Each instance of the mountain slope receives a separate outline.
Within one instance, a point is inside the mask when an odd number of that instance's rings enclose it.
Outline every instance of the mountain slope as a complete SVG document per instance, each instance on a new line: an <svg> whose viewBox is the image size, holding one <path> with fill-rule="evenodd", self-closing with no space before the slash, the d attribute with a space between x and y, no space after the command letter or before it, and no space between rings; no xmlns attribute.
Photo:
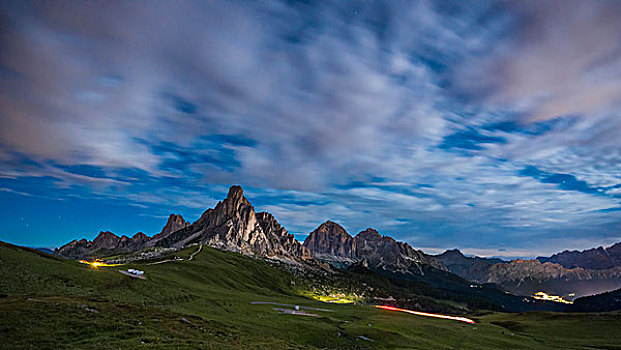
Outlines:
<svg viewBox="0 0 621 350"><path fill-rule="evenodd" d="M605 312L621 310L621 289L617 289L617 290L595 295L579 298L568 308L568 311L577 312Z"/></svg>

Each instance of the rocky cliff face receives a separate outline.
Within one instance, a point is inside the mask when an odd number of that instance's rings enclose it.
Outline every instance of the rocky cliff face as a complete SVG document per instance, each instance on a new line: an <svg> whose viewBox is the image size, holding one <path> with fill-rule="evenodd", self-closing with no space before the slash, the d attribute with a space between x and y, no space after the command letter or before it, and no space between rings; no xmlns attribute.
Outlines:
<svg viewBox="0 0 621 350"><path fill-rule="evenodd" d="M70 258L87 258L96 257L134 251L142 248L150 238L141 232L137 233L131 238L124 235L120 237L109 231L101 231L93 241L89 241L85 239L79 240L75 240L55 250L55 254Z"/></svg>
<svg viewBox="0 0 621 350"><path fill-rule="evenodd" d="M566 268L572 268L579 267L587 269L609 269L615 267L621 267L621 243L616 244L607 248L600 247L582 251L566 251L553 255L550 257L540 257L536 258L543 263L548 262L559 264Z"/></svg>
<svg viewBox="0 0 621 350"><path fill-rule="evenodd" d="M369 228L361 232L357 236L353 237L346 232L341 226L331 221L327 221L321 225L306 238L304 245L315 258L331 261L355 263L363 261L365 265L373 269L385 271L392 273L422 275L427 267L441 270L447 270L441 263L420 251L415 250L406 243L398 242L388 236L382 236L376 230Z"/></svg>
<svg viewBox="0 0 621 350"><path fill-rule="evenodd" d="M265 213L256 214L254 208L243 195L243 189L239 186L234 186L230 188L226 199L218 203L214 209L207 209L199 219L191 225L153 240L147 245L170 247L181 247L194 243L206 244L217 248L265 257L278 257L294 259L308 257L309 253L297 240L278 224L271 214Z"/></svg>

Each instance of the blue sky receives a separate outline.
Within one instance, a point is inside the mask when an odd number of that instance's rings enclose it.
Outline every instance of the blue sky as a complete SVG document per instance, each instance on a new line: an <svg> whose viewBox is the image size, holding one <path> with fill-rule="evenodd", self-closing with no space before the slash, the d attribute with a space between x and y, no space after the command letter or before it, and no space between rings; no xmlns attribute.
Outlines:
<svg viewBox="0 0 621 350"><path fill-rule="evenodd" d="M93 238L101 229L121 234L158 233L170 213L179 213L192 222L225 196L230 184L241 184L258 211L267 210L300 239L326 219L337 221L353 234L370 226L431 253L456 246L471 254L528 257L621 242L621 4L615 1L425 2L408 1L338 2L221 1L205 2L0 2L0 240L32 246L57 246L77 237Z"/></svg>

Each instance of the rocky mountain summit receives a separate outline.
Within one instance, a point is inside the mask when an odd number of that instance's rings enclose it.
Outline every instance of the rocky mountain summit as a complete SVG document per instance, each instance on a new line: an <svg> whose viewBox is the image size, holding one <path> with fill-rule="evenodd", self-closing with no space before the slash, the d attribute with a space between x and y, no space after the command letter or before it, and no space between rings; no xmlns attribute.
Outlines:
<svg viewBox="0 0 621 350"><path fill-rule="evenodd" d="M310 252L316 258L333 262L346 263L350 264L364 261L366 265L376 270L381 270L393 273L423 275L428 268L446 270L443 265L432 257L414 249L406 243L398 242L391 237L380 235L376 230L369 228L359 233L354 237L348 234L344 228L331 221L327 221L311 232L304 242L304 245Z"/></svg>
<svg viewBox="0 0 621 350"><path fill-rule="evenodd" d="M580 251L564 251L560 253L552 255L551 257L540 257L536 258L543 263L548 262L559 264L566 268L574 268L578 267L588 269L593 269L597 270L604 269L609 269L615 267L621 267L621 243L618 243L606 248L601 247Z"/></svg>
<svg viewBox="0 0 621 350"><path fill-rule="evenodd" d="M250 203L243 195L243 189L239 186L231 186L226 199L218 203L215 208L206 210L196 222L184 228L156 238L149 242L147 246L174 247L179 248L194 243L205 244L222 249L253 255L268 257L276 257L293 259L310 257L310 255L302 245L278 223L270 213L255 213L254 207Z"/></svg>

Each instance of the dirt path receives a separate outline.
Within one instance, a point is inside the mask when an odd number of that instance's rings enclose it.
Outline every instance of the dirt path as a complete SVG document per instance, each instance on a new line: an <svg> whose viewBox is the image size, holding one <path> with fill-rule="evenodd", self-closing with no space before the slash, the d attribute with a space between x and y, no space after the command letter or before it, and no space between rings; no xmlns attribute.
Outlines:
<svg viewBox="0 0 621 350"><path fill-rule="evenodd" d="M166 259L168 260L159 261L151 263L145 264L148 265L153 265L165 263L173 261L181 261L184 259ZM198 249L194 252L191 255L188 260L189 261L193 260L194 256L199 253L202 249L203 245L200 245Z"/></svg>
<svg viewBox="0 0 621 350"><path fill-rule="evenodd" d="M190 255L190 259L189 257L188 261L192 261L192 260L196 254L200 253L201 249L203 249L203 245L201 244L195 252Z"/></svg>
<svg viewBox="0 0 621 350"><path fill-rule="evenodd" d="M159 261L145 264L148 265L153 265L160 264L173 261L179 261L181 260L171 259L166 259L168 260Z"/></svg>
<svg viewBox="0 0 621 350"><path fill-rule="evenodd" d="M197 250L193 253L191 255L188 260L189 261L193 260L194 256L199 253L202 249L203 245L201 244Z"/></svg>

